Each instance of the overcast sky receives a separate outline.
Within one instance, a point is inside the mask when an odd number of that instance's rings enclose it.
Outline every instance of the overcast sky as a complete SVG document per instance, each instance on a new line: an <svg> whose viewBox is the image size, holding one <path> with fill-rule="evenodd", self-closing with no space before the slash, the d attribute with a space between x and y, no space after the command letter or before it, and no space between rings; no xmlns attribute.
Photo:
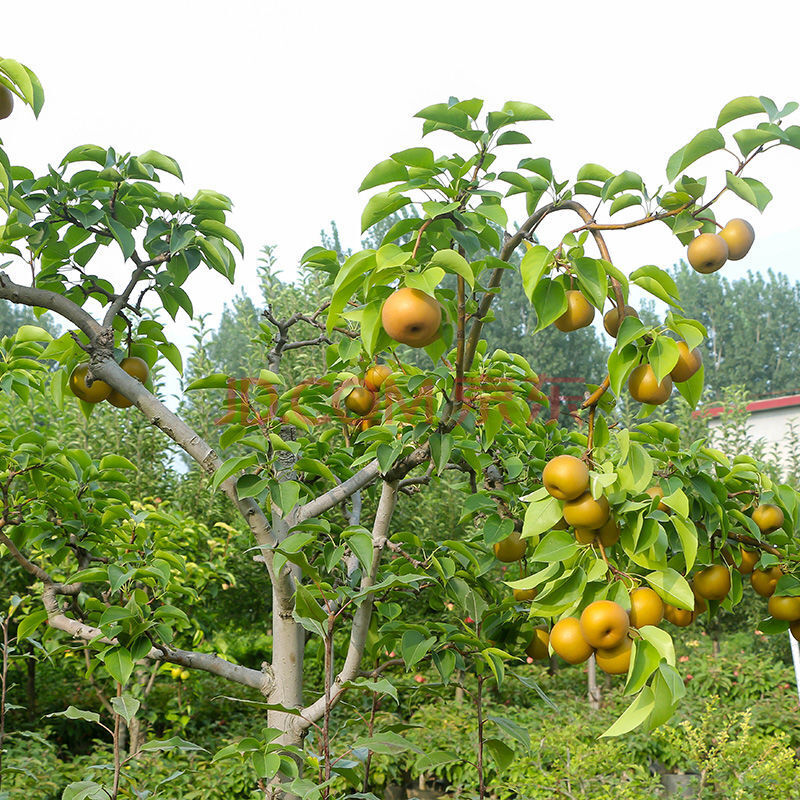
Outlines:
<svg viewBox="0 0 800 800"><path fill-rule="evenodd" d="M152 148L172 155L182 164L188 194L205 187L228 193L236 205L230 224L241 233L247 252L239 272L239 283L253 287L254 265L263 244L276 244L281 267L291 275L303 251L319 242L319 231L336 219L346 245L358 245L362 197L356 191L367 170L391 153L420 143L420 121L411 118L422 107L449 97L483 97L491 109L510 99L532 102L547 110L555 121L524 124L534 145L506 149L513 162L524 156L549 156L557 176L571 177L580 164L594 160L614 171L635 169L653 188L663 181L666 159L700 129L712 126L726 101L743 94L766 94L780 103L800 97L796 26L785 2L569 2L383 2L179 2L138 0L134 3L38 1L4 7L4 55L28 64L42 79L48 101L38 123L27 109L17 111L0 129L12 161L41 169L79 143L94 143L136 153ZM757 161L751 175L766 182L775 197L764 216L734 197L721 206L717 217L746 215L756 227L756 243L746 260L725 266L728 276L772 266L797 278L800 243L797 192L800 151L782 148ZM615 262L626 271L650 262L669 267L684 251L662 224L607 238ZM197 310L217 312L233 292L219 275L191 278L190 290ZM435 133L423 143L439 152L450 152L461 140ZM736 164L724 153L707 158L708 174L718 176Z"/></svg>

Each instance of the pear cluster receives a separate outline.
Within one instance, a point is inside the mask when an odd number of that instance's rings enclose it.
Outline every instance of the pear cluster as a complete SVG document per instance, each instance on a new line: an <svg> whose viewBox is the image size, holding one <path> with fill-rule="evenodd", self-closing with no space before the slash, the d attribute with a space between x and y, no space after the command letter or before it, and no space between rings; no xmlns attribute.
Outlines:
<svg viewBox="0 0 800 800"><path fill-rule="evenodd" d="M126 408L133 405L132 401L121 393L112 389L106 382L99 380L93 380L89 384L88 375L90 365L88 361L77 365L70 375L68 383L71 392L77 397L87 403L96 404L105 401L117 408ZM142 383L146 381L149 375L149 367L143 359L135 356L130 356L125 358L120 362L120 366L126 373Z"/></svg>
<svg viewBox="0 0 800 800"><path fill-rule="evenodd" d="M377 423L372 413L376 408L378 394L382 386L391 385L392 368L385 364L375 364L367 369L363 379L363 384L352 387L345 397L344 402L345 407L359 417L357 424L363 432Z"/></svg>
<svg viewBox="0 0 800 800"><path fill-rule="evenodd" d="M749 251L754 241L754 231L751 225L745 220L737 218L727 223L718 234L712 233L703 233L692 239L687 250L687 258L693 269L702 274L709 274L717 271L729 260L739 260L745 257Z"/></svg>

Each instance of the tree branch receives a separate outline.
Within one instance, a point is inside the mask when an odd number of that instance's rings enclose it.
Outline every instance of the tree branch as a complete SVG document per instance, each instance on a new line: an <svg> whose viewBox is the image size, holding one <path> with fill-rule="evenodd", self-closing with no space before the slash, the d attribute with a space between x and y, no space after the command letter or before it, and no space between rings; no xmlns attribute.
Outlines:
<svg viewBox="0 0 800 800"><path fill-rule="evenodd" d="M157 661L174 663L189 668L202 670L255 689L268 696L272 688L271 674L231 663L214 654L200 653L159 645L152 648L144 657ZM100 629L86 624L65 615L58 606L56 587L49 585L43 590L42 601L48 614L48 624L52 627L67 633L76 638L91 642L96 641L107 644L117 644L116 640L105 637Z"/></svg>
<svg viewBox="0 0 800 800"><path fill-rule="evenodd" d="M302 522L320 515L333 508L346 499L375 481L380 475L379 461L375 460L369 463L358 472L346 480L334 487L324 494L295 509L291 516L291 525L296 525Z"/></svg>
<svg viewBox="0 0 800 800"><path fill-rule="evenodd" d="M334 705L340 700L344 690L344 684L358 676L369 628L374 601L372 595L368 595L357 609L352 620L350 640L344 665L332 684L330 692L330 706ZM360 588L362 592L374 585L382 555L388 539L388 533L397 498L397 484L384 481L372 531L373 556L369 572L362 577ZM323 694L314 703L302 710L297 722L301 730L306 729L325 714L326 698Z"/></svg>
<svg viewBox="0 0 800 800"><path fill-rule="evenodd" d="M0 272L0 298L8 300L13 303L33 307L40 307L53 311L71 322L91 339L99 335L102 331L101 326L85 311L75 303L66 297L55 292L17 284L13 282L5 272Z"/></svg>
<svg viewBox="0 0 800 800"><path fill-rule="evenodd" d="M111 326L115 317L126 305L135 288L148 268L155 265L169 261L171 257L171 253L165 253L151 260L143 261L134 250L131 257L137 268L133 272L130 280L123 292L115 298L107 310L103 320L103 327L107 328Z"/></svg>

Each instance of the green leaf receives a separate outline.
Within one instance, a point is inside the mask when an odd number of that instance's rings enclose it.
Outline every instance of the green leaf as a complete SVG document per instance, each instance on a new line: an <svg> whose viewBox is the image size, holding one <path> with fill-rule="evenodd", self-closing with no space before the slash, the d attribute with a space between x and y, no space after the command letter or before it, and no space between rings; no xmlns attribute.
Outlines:
<svg viewBox="0 0 800 800"><path fill-rule="evenodd" d="M407 669L409 669L425 657L433 645L436 641L436 637L426 637L420 632L416 630L408 630L404 632L401 642L400 650Z"/></svg>
<svg viewBox="0 0 800 800"><path fill-rule="evenodd" d="M612 203L608 214L611 216L624 209L633 206L642 204L643 200L641 196L625 193L616 197Z"/></svg>
<svg viewBox="0 0 800 800"><path fill-rule="evenodd" d="M752 178L741 178L728 171L726 173L726 184L728 188L744 200L759 209L762 213L772 198L771 193L764 184L757 180Z"/></svg>
<svg viewBox="0 0 800 800"><path fill-rule="evenodd" d="M650 573L644 577L660 597L667 602L679 608L693 611L694 605L694 596L690 586L684 577L673 569L668 568Z"/></svg>
<svg viewBox="0 0 800 800"><path fill-rule="evenodd" d="M103 786L93 781L81 781L71 783L65 788L61 796L61 800L108 800L109 794Z"/></svg>
<svg viewBox="0 0 800 800"><path fill-rule="evenodd" d="M562 530L551 530L541 541L536 548L531 560L535 562L547 563L560 562L564 561L578 551L578 544L573 536L568 531Z"/></svg>
<svg viewBox="0 0 800 800"><path fill-rule="evenodd" d="M603 200L616 195L620 192L634 189L640 191L643 189L643 182L641 176L634 172L627 170L607 180L603 188L601 196Z"/></svg>
<svg viewBox="0 0 800 800"><path fill-rule="evenodd" d="M522 536L529 537L536 536L552 528L562 518L562 507L559 501L553 497L548 497L530 503L526 511L523 525Z"/></svg>
<svg viewBox="0 0 800 800"><path fill-rule="evenodd" d="M551 257L551 251L546 247L541 245L537 245L529 248L522 258L520 265L520 271L524 290L529 300L532 301L534 291L539 281L546 270L552 262Z"/></svg>
<svg viewBox="0 0 800 800"><path fill-rule="evenodd" d="M113 218L106 214L105 219L114 237L120 246L125 259L129 259L135 248L135 241L129 229Z"/></svg>
<svg viewBox="0 0 800 800"><path fill-rule="evenodd" d="M532 302L537 315L537 325L535 331L541 330L553 322L567 310L567 300L565 291L561 283L544 277L536 285L533 292Z"/></svg>
<svg viewBox="0 0 800 800"><path fill-rule="evenodd" d="M186 387L185 391L189 391L201 389L227 389L231 379L227 375L220 373L216 373L193 381Z"/></svg>
<svg viewBox="0 0 800 800"><path fill-rule="evenodd" d="M182 181L183 177L180 167L175 159L154 150L149 150L138 157L138 160L143 163L148 164L160 170L173 175Z"/></svg>
<svg viewBox="0 0 800 800"><path fill-rule="evenodd" d="M244 251L243 244L238 234L229 227L218 221L210 219L205 219L197 222L197 228L206 235L216 236L229 242L244 256Z"/></svg>
<svg viewBox="0 0 800 800"><path fill-rule="evenodd" d="M140 746L140 750L145 751L168 751L172 750L183 751L197 751L208 752L205 748L190 742L177 736L173 736L164 740L152 740Z"/></svg>
<svg viewBox="0 0 800 800"><path fill-rule="evenodd" d="M104 664L111 677L119 683L125 684L132 673L134 663L128 650L121 646L115 646L106 651L103 657Z"/></svg>
<svg viewBox="0 0 800 800"><path fill-rule="evenodd" d="M34 633L39 626L44 622L48 615L46 610L39 610L31 613L25 617L19 622L16 635L19 642Z"/></svg>
<svg viewBox="0 0 800 800"><path fill-rule="evenodd" d="M658 667L661 660L661 654L651 643L645 640L640 640L633 643L634 652L632 653L631 664L624 691L625 694L634 694L643 688L648 679Z"/></svg>
<svg viewBox="0 0 800 800"><path fill-rule="evenodd" d="M484 743L497 767L498 773L503 772L514 760L515 756L515 752L501 740L493 738L488 738Z"/></svg>
<svg viewBox="0 0 800 800"><path fill-rule="evenodd" d="M460 254L451 249L443 249L435 252L431 258L430 265L439 266L447 271L461 276L468 284L471 289L474 285L474 276L469 264Z"/></svg>
<svg viewBox="0 0 800 800"><path fill-rule="evenodd" d="M257 455L253 453L246 456L234 457L229 459L222 463L215 472L212 478L212 490L216 490L222 483L236 473L257 463Z"/></svg>
<svg viewBox="0 0 800 800"><path fill-rule="evenodd" d="M667 665L674 666L676 662L673 640L669 633L655 626L642 626L639 630L641 637L655 647L665 661ZM662 663L661 667L665 666Z"/></svg>
<svg viewBox="0 0 800 800"><path fill-rule="evenodd" d="M398 152L391 155L391 159L402 165L432 170L434 169L434 154L429 148L423 147L414 147Z"/></svg>
<svg viewBox="0 0 800 800"><path fill-rule="evenodd" d="M531 140L524 134L518 131L506 131L498 137L496 144L499 146L507 145L530 144Z"/></svg>
<svg viewBox="0 0 800 800"><path fill-rule="evenodd" d="M54 712L43 716L48 717L53 717L62 716L69 719L78 719L94 723L99 723L100 717L98 713L89 711L82 710L70 705L64 712Z"/></svg>
<svg viewBox="0 0 800 800"><path fill-rule="evenodd" d="M588 163L579 168L576 178L577 181L599 181L604 183L614 176L614 173L602 166L594 163Z"/></svg>
<svg viewBox="0 0 800 800"><path fill-rule="evenodd" d="M115 454L109 454L101 458L99 466L101 470L109 469L137 471L137 467L128 459L123 456Z"/></svg>
<svg viewBox="0 0 800 800"><path fill-rule="evenodd" d="M669 181L674 181L683 170L701 157L717 150L724 149L725 143L723 135L715 128L709 128L698 133L685 147L673 154L668 163L667 176Z"/></svg>
<svg viewBox="0 0 800 800"><path fill-rule="evenodd" d="M510 115L514 117L515 121L551 120L551 116L537 106L528 103L515 101L507 101L502 108L502 112Z"/></svg>
<svg viewBox="0 0 800 800"><path fill-rule="evenodd" d="M387 159L374 166L363 180L358 190L360 192L381 185L389 183L404 181L408 179L408 171L405 166L391 159Z"/></svg>
<svg viewBox="0 0 800 800"><path fill-rule="evenodd" d="M610 387L615 396L619 397L622 386L632 371L638 364L640 357L638 348L632 344L627 344L624 348L613 350L608 359L608 367L610 382ZM623 326L628 320L623 320Z"/></svg>
<svg viewBox="0 0 800 800"><path fill-rule="evenodd" d="M654 340L649 349L647 359L654 371L657 380L660 384L664 379L676 365L680 357L680 352L676 342L672 339L665 336L657 336Z"/></svg>
<svg viewBox="0 0 800 800"><path fill-rule="evenodd" d="M691 520L684 520L679 517L675 516L670 520L681 540L681 549L685 564L685 568L687 573L691 570L695 562L698 545L698 540L696 528Z"/></svg>
<svg viewBox="0 0 800 800"><path fill-rule="evenodd" d="M650 687L645 687L618 719L603 733L601 737L619 736L629 732L644 723L649 716L655 705L655 700L653 692Z"/></svg>
<svg viewBox="0 0 800 800"><path fill-rule="evenodd" d="M686 381L677 383L675 385L680 393L692 409L696 408L699 402L703 392L704 376L704 367L701 363L700 369Z"/></svg>
<svg viewBox="0 0 800 800"><path fill-rule="evenodd" d="M608 283L605 271L601 262L596 259L585 257L575 259L574 266L575 272L581 291L594 306L602 310L607 295Z"/></svg>
<svg viewBox="0 0 800 800"><path fill-rule="evenodd" d="M770 130L756 129L744 129L733 134L733 137L736 141L742 154L746 157L754 150L766 143L780 138L777 134Z"/></svg>
<svg viewBox="0 0 800 800"><path fill-rule="evenodd" d="M632 272L630 276L631 282L669 304L680 309L680 304L678 289L670 275L663 270L653 265L646 265Z"/></svg>
<svg viewBox="0 0 800 800"><path fill-rule="evenodd" d="M361 233L365 232L370 227L411 202L410 199L400 194L392 194L388 192L382 192L375 195L367 202L361 217Z"/></svg>
<svg viewBox="0 0 800 800"><path fill-rule="evenodd" d="M439 767L453 763L459 763L464 759L456 752L444 750L435 750L429 753L425 753L417 759L414 765L414 771L418 773L422 773L434 770Z"/></svg>
<svg viewBox="0 0 800 800"><path fill-rule="evenodd" d="M757 113L763 113L765 109L760 100L754 96L743 96L733 100L726 104L720 112L715 126L719 128L731 121L746 116Z"/></svg>
<svg viewBox="0 0 800 800"><path fill-rule="evenodd" d="M378 753L390 755L396 755L402 752L411 751L421 754L422 750L395 732L389 731L385 731L374 734L372 737L362 737L357 739L351 746L353 749L362 748Z"/></svg>
<svg viewBox="0 0 800 800"><path fill-rule="evenodd" d="M139 700L127 694L111 698L110 703L116 714L124 718L127 724L130 725L131 720L135 717L141 705Z"/></svg>
<svg viewBox="0 0 800 800"><path fill-rule="evenodd" d="M15 339L18 343L31 342L49 342L53 341L53 336L46 330L40 327L32 325L22 325L16 330Z"/></svg>

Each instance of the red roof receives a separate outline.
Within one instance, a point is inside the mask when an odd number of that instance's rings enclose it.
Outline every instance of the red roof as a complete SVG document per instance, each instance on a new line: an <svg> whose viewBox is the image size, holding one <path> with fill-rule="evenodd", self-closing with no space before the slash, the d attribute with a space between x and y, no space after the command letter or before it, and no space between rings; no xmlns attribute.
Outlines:
<svg viewBox="0 0 800 800"><path fill-rule="evenodd" d="M800 407L800 394L757 400L750 403L745 407L748 412L757 412L789 407ZM716 417L721 415L726 408L723 406L715 406L700 412L704 416Z"/></svg>

